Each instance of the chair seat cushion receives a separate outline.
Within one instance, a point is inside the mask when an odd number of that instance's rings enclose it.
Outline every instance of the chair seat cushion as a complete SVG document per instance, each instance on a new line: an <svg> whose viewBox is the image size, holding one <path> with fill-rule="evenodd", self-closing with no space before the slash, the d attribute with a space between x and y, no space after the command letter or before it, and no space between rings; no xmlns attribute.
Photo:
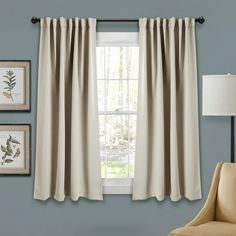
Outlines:
<svg viewBox="0 0 236 236"><path fill-rule="evenodd" d="M216 221L213 221L202 224L198 226L192 226L176 229L170 233L169 232L169 236L236 236L236 224L229 223Z"/></svg>

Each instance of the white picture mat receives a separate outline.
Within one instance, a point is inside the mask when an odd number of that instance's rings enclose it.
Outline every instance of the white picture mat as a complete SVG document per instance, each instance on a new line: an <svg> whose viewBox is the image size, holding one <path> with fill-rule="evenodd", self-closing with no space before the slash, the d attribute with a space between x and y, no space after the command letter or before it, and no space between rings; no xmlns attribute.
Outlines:
<svg viewBox="0 0 236 236"><path fill-rule="evenodd" d="M10 163L4 163L4 165L1 165L0 163L0 168L4 169L5 168L25 168L25 138L25 132L23 131L0 131L0 145L6 146L6 141L10 135L18 141L20 142L20 144L16 144L14 150L13 148L13 152L17 150L16 149L18 146L20 149L20 154L18 157L14 158L14 161ZM0 161L2 161L2 157L4 154L0 149ZM11 156L10 159L12 159ZM13 147L13 144L12 145Z"/></svg>
<svg viewBox="0 0 236 236"><path fill-rule="evenodd" d="M0 104L24 104L25 100L25 90L25 80L24 82L25 75L25 71L23 67L0 67ZM7 74L5 73L10 70L13 71L15 76L16 82L16 84L12 91L12 94L14 101L10 100L12 99L6 98L2 93L6 90L4 89L7 85L2 81L7 81L7 78L3 77L3 76Z"/></svg>

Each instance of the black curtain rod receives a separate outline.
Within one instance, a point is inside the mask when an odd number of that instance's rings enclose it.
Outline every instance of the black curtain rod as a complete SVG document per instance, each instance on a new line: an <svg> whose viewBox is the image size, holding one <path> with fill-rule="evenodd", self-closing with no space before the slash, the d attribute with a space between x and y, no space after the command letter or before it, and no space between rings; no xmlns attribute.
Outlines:
<svg viewBox="0 0 236 236"><path fill-rule="evenodd" d="M137 22L140 20L136 19L97 19L97 22ZM202 15L201 17L195 18L195 22L202 24L205 22L205 19ZM34 17L31 18L31 22L34 24L38 23L40 22L40 18L32 16Z"/></svg>

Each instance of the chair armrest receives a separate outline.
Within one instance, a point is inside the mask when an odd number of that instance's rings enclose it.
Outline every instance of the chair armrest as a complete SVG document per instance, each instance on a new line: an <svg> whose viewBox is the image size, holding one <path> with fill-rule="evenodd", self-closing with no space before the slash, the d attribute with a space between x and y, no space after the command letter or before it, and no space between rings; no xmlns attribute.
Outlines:
<svg viewBox="0 0 236 236"><path fill-rule="evenodd" d="M209 221L213 221L215 217L215 211L216 199L218 187L220 176L220 174L223 163L218 163L215 170L212 182L208 196L206 201L202 209L201 210L193 220L189 222L186 226L197 226L201 224L205 223Z"/></svg>

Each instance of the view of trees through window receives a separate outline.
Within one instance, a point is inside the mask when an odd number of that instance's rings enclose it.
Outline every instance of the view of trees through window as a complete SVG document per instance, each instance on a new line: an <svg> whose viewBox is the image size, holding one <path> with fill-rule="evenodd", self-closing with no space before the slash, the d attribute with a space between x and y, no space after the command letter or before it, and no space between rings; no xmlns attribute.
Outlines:
<svg viewBox="0 0 236 236"><path fill-rule="evenodd" d="M134 174L135 140L136 132L136 116L137 104L138 82L138 61L139 47L103 47L97 47L97 59L98 93L99 123L101 164L102 178L132 178Z"/></svg>

